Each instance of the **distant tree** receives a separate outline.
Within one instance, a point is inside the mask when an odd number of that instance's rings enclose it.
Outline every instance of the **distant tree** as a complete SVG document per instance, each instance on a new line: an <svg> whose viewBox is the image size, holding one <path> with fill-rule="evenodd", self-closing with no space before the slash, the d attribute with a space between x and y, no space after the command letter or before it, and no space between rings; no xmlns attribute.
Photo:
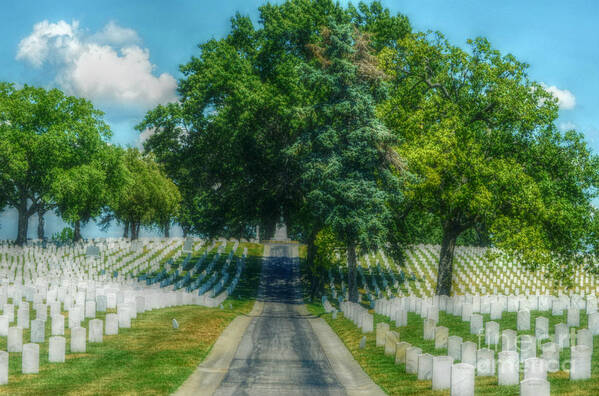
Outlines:
<svg viewBox="0 0 599 396"><path fill-rule="evenodd" d="M110 145L101 146L93 155L89 163L77 166L60 173L54 178L50 194L56 204L57 210L64 220L72 224L74 231L74 241L79 241L81 237L81 226L101 215L103 211L120 191L126 181L126 171L120 155L120 150Z"/></svg>
<svg viewBox="0 0 599 396"><path fill-rule="evenodd" d="M158 225L164 228L177 213L180 196L175 185L160 169L157 163L149 156L142 155L139 150L130 148L123 153L123 161L125 169L124 185L111 200L110 207L114 217L125 225L125 237L129 231L132 240L138 239L141 226L149 226Z"/></svg>
<svg viewBox="0 0 599 396"><path fill-rule="evenodd" d="M426 35L418 34L398 42L396 46L383 49L379 57L387 73L391 76L393 89L389 100L379 108L379 115L398 137L397 151L414 177L407 179L406 196L410 206L432 213L439 219L442 235L436 294L449 295L451 291L454 249L460 237L475 232L481 242L499 247L531 269L545 267L559 279L567 281L574 269L597 244L587 237L594 221L591 203L597 192L598 163L596 156L591 155L581 135L571 131L561 134L555 126L558 110L556 100L537 83L528 78L525 65L510 55L503 56L482 38L471 41L469 51L450 45L440 34Z"/></svg>
<svg viewBox="0 0 599 396"><path fill-rule="evenodd" d="M6 203L18 210L18 226L16 242L19 246L26 242L29 217L41 210L52 200L50 195L53 180L67 170L87 163L92 156L110 135L110 130L102 120L102 113L87 100L65 95L57 89L47 90L26 85L20 89L15 88L12 84L0 83L0 150L0 173L4 183Z"/></svg>
<svg viewBox="0 0 599 396"><path fill-rule="evenodd" d="M153 209L154 213L153 220L155 224L163 233L165 237L169 237L171 223L178 217L181 201L181 195L176 185L168 178L164 174L156 172L152 181L153 185L155 189L153 193L154 197L153 202Z"/></svg>

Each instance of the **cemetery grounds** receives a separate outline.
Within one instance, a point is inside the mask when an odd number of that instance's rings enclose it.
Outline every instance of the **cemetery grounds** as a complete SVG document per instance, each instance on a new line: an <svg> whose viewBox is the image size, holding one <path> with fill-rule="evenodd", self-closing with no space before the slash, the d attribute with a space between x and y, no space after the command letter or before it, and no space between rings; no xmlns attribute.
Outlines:
<svg viewBox="0 0 599 396"><path fill-rule="evenodd" d="M221 240L210 243L195 238L191 253L183 253L184 240L154 238L135 243L119 239L98 241L100 257L86 257L86 249L91 243L63 247L32 245L22 249L0 242L0 300L5 315L12 305L15 314L4 325L28 327L23 329L21 345L31 341L31 325L35 319L44 319L43 342L39 342L39 373L23 374L22 352L8 352L8 382L0 386L0 394L170 394L178 388L204 358L222 331L236 316L251 311L261 269L262 245ZM90 321L96 319L106 323L109 315L118 316L118 335L103 335L102 342L94 343L84 339L85 353L71 352L71 326L90 330ZM66 346L62 349L64 363L49 362L49 339L54 336L64 337ZM58 313L62 314L63 329L52 329L52 322ZM0 351L7 351L7 338L0 335ZM179 328L174 330L172 320L176 318ZM16 305L33 308L19 310ZM2 315L0 319L0 333L2 329Z"/></svg>
<svg viewBox="0 0 599 396"><path fill-rule="evenodd" d="M385 355L383 346L376 347L376 329L380 322L388 324L389 329L398 333L400 341L422 349L421 353L436 356L448 356L448 347L435 349L435 339L424 340L424 323L429 314L423 312L433 301L439 246L417 244L408 251L405 265L402 269L382 252L363 256L359 259L358 280L360 296L360 309L372 313L372 329L361 330L359 321L353 321L343 315L339 298L346 293L347 268L329 269L325 303L306 301L310 312L325 319L369 376L389 395L450 395L450 390L432 391L432 380L418 380L417 374L406 374L406 363L396 362L395 354ZM502 339L500 334L497 345L487 345L483 331L481 335L471 334L470 322L461 316L462 303L471 301L474 295L489 296L485 313L481 313L484 324L491 321L491 304L506 296L515 296L509 307L504 305L500 319L494 319L499 325L499 332L510 329L516 331L517 335L535 335L536 318L543 317L548 318L549 338L542 343L553 341L555 324L569 324L568 305L575 305L570 320L575 321L577 311L579 324L569 326L567 340L572 345L582 342L575 337L579 329L592 328L594 346L598 345L599 321L589 324L589 317L598 310L595 294L599 291L597 279L582 272L576 274L573 291L557 288L540 272L530 273L518 265L487 254L486 248L457 247L454 262L453 289L452 298L457 304L438 310L437 326L447 327L449 336L461 337L463 342L474 342L478 348L490 348L495 354L495 376L475 376L475 395L520 395L520 385L498 386L497 357L502 350ZM591 379L572 381L569 376L570 348L564 346L560 353L559 371L546 373L552 395L599 395L599 352L593 349L591 360ZM383 315L382 300L390 301L394 298L405 301L407 311L407 323L396 323L389 314ZM530 330L517 330L518 307L530 311ZM540 298L535 295L545 295L548 306L539 306ZM536 357L542 357L541 342L536 343ZM519 379L524 379L521 365ZM359 347L364 336L365 344ZM455 358L454 363L460 362L460 358ZM596 321L599 315L593 315Z"/></svg>

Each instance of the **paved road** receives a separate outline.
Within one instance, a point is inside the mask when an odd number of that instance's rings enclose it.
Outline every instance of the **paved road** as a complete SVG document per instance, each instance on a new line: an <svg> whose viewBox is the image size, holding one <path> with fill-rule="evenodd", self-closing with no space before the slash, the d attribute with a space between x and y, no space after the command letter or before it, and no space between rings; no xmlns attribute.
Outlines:
<svg viewBox="0 0 599 396"><path fill-rule="evenodd" d="M270 254L278 257L265 258L258 297L265 302L264 309L261 315L253 319L243 337L227 373L214 395L254 395L259 396L278 395L347 395L343 387L339 384L333 371L308 320L301 301L298 259L288 257L291 250L284 246L273 246Z"/></svg>

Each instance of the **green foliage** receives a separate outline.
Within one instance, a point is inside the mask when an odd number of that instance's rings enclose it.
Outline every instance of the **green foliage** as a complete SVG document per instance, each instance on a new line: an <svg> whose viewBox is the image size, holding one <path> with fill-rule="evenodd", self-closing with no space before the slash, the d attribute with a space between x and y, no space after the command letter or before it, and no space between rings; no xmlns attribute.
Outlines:
<svg viewBox="0 0 599 396"><path fill-rule="evenodd" d="M336 238L346 245L359 245L365 249L383 244L388 214L388 188L398 184L385 165L383 149L393 142L393 137L375 116L375 101L384 98L382 81L371 66L368 44L360 33L349 25L332 25L322 33L322 42L314 46L314 51L321 60L318 64L305 66L302 72L306 86L319 96L317 102L304 110L311 120L311 124L292 149L300 154L303 187L310 212L332 231Z"/></svg>
<svg viewBox="0 0 599 396"><path fill-rule="evenodd" d="M409 25L404 16L392 16L376 2L370 6L344 7L329 0L291 0L278 5L266 4L260 8L260 27L255 27L249 18L237 14L231 21L231 33L222 40L211 40L199 45L201 54L180 68L185 77L179 82L180 104L160 106L148 113L137 128L141 131L149 128L155 132L145 144L146 150L152 151L182 191L183 199L182 222L195 232L206 235L220 235L253 236L254 225L260 225L263 230L272 229L282 213L299 239L306 241L317 227L314 217L305 209L300 167L296 153L287 149L293 146L310 121L298 111L314 101L313 93L301 81L302 65L315 57L309 45L319 40L322 28L332 20L337 23L351 23L360 29L373 33L373 40L379 48L383 41L409 30Z"/></svg>
<svg viewBox="0 0 599 396"><path fill-rule="evenodd" d="M108 206L125 183L125 169L121 157L120 150L112 146L106 145L99 148L92 156L87 164L76 166L57 175L52 182L51 194L56 204L57 210L65 220L73 224L79 222L84 224L90 220L99 216Z"/></svg>
<svg viewBox="0 0 599 396"><path fill-rule="evenodd" d="M575 263L581 263L585 253L591 253L597 243L587 237L593 222L591 200L596 196L597 158L591 155L581 135L573 132L559 133L554 122L557 116L557 101L537 83L528 79L525 65L510 55L503 56L483 38L469 41L470 51L451 46L440 34L426 36L419 34L398 42L398 49L384 48L379 57L381 63L394 82L391 97L379 110L379 114L399 137L398 152L414 177L406 182L406 196L413 206L422 208L438 217L443 231L445 251L451 257L451 245L461 233L474 228L486 240L501 248L533 270L541 265L550 269L558 279L567 281Z"/></svg>
<svg viewBox="0 0 599 396"><path fill-rule="evenodd" d="M73 240L74 234L73 229L69 227L65 227L59 232L52 235L51 240L54 242L60 243L62 244L70 242Z"/></svg>
<svg viewBox="0 0 599 396"><path fill-rule="evenodd" d="M40 208L53 203L52 183L66 172L76 167L89 164L90 160L110 136L110 130L102 119L102 113L87 100L65 95L57 89L47 90L26 85L19 89L8 83L0 83L0 160L0 177L3 187L0 193L0 205L4 202L17 209L19 214L17 243L21 244L25 242L29 217Z"/></svg>
<svg viewBox="0 0 599 396"><path fill-rule="evenodd" d="M176 186L160 169L157 163L149 156L142 155L139 150L130 148L121 153L124 167L124 185L112 198L110 207L117 219L131 227L133 238L137 238L140 226L155 226L163 227L169 223L177 214L181 196Z"/></svg>

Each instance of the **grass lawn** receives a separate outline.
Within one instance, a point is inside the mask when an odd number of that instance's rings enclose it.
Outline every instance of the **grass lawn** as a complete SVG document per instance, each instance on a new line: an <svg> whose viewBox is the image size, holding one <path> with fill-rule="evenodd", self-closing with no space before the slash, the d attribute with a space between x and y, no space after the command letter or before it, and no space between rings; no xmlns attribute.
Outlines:
<svg viewBox="0 0 599 396"><path fill-rule="evenodd" d="M340 313L335 321L330 314L325 314L320 304L307 304L311 313L323 317L341 339L364 370L388 395L417 395L426 396L449 395L449 391L432 391L431 381L419 381L416 375L405 374L405 364L394 365L394 357L384 356L383 349L375 347L375 332L367 334L366 349L359 350L359 342L363 335L357 327ZM599 335L593 338L595 347L592 359L592 379L582 381L570 381L568 372L562 371L553 374L549 373L548 378L551 384L551 395L583 395L594 396L599 395ZM447 350L434 350L434 341L423 341L423 320L413 313L409 313L408 326L397 329L394 324L381 315L375 315L375 324L382 321L389 323L392 329L400 332L400 340L422 348L423 352L438 356L447 354ZM476 377L475 395L519 395L519 386L498 386L496 377ZM462 322L460 318L440 312L438 325L449 327L449 335L462 336L464 341L471 341L479 343L478 337L469 333L469 322ZM553 317L550 312L531 311L531 331L520 332L517 334L534 334L535 317L546 316L550 323L550 334L553 333L554 325L558 323L566 323L566 313L560 317ZM500 331L507 329L516 329L516 313L504 313L501 320L497 321L500 325ZM569 348L561 351L561 365L568 361L570 356ZM581 312L580 328L586 328L587 315ZM489 315L482 315L485 322L490 320ZM536 356L541 356L539 350Z"/></svg>
<svg viewBox="0 0 599 396"><path fill-rule="evenodd" d="M9 384L0 386L0 393L9 394L54 395L105 395L128 394L161 395L170 394L178 388L206 356L222 331L237 315L249 312L253 305L261 267L262 245L248 245L248 259L236 291L224 303L224 309L195 306L185 306L149 311L132 320L132 329L119 329L119 335L105 336L102 344L87 344L87 354L70 354L70 329L64 328L67 341L66 363L48 363L48 342L40 344L40 374L21 375L21 353L9 353ZM23 332L24 344L30 341L30 329ZM6 337L0 337L0 350L6 350ZM172 329L172 318L177 318L180 326L177 330ZM46 341L51 333L49 319L46 323ZM97 318L104 319L104 314L97 313ZM88 328L87 319L81 326ZM65 326L69 323L65 317Z"/></svg>

